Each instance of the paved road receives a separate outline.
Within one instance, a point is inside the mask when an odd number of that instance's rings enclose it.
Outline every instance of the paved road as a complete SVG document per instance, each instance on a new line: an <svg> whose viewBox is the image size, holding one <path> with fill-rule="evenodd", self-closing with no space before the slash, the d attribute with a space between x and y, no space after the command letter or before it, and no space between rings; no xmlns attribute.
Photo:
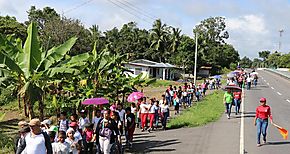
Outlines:
<svg viewBox="0 0 290 154"><path fill-rule="evenodd" d="M249 91L245 91L244 109L245 109L243 118L239 115L232 115L231 119L228 120L225 115L222 115L221 119L215 123L211 123L203 127L175 129L166 131L159 131L151 133L145 132L141 132L137 129L134 144L134 149L130 153L161 153L168 154L166 153L197 154L240 154L240 142L243 142L244 153L251 154L257 154L261 153L266 154L290 154L290 141L286 140L283 140L277 129L269 125L268 134L268 144L264 145L260 147L256 147L256 128L253 124L253 119L255 115L255 109L259 104L259 97L266 97L268 101L267 102L272 108L274 122L290 130L290 81L272 73L264 71L258 71L260 77L258 86ZM244 134L240 138L241 119L244 119ZM217 101L217 103L222 103L222 101Z"/></svg>
<svg viewBox="0 0 290 154"><path fill-rule="evenodd" d="M272 110L273 118L274 122L290 130L290 111L289 113L290 105L290 81L280 77L280 76L274 74L266 71L259 71L259 83L257 87L249 91L246 91L245 106L246 117L245 118L245 152L251 154L286 154L290 153L290 142L283 140L277 129L269 124L268 135L268 144L261 147L256 147L256 133L255 128L253 125L253 119L255 111L255 107L259 104L259 97L267 97L267 104L271 106Z"/></svg>

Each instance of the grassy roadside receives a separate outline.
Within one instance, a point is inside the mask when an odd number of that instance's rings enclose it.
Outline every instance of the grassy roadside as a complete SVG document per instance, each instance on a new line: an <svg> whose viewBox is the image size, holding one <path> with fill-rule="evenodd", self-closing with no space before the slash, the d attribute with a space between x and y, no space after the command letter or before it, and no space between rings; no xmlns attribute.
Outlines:
<svg viewBox="0 0 290 154"><path fill-rule="evenodd" d="M221 100L222 100L223 95L223 91L219 90L207 96L200 102L196 104L192 107L187 110L183 111L181 115L174 118L170 120L168 124L168 128L173 129L173 128L190 127L194 127L204 125L210 122L214 122L220 118L224 110L224 106Z"/></svg>

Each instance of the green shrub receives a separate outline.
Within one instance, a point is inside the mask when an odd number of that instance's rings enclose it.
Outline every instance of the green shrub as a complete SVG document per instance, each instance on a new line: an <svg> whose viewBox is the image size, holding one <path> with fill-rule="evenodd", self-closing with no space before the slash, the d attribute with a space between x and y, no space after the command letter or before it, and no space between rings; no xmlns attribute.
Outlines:
<svg viewBox="0 0 290 154"><path fill-rule="evenodd" d="M0 134L0 153L7 154L5 153L9 154L7 153L13 153L13 147L14 145L13 138L7 135L2 133L1 131Z"/></svg>
<svg viewBox="0 0 290 154"><path fill-rule="evenodd" d="M13 91L12 89L8 87L9 88L1 88L0 91L0 106L5 105L3 104L7 104L9 103L15 99L15 96L13 95Z"/></svg>
<svg viewBox="0 0 290 154"><path fill-rule="evenodd" d="M168 124L168 128L169 128L192 127L204 125L210 122L212 122L218 120L221 116L224 110L224 106L222 102L223 95L223 91L219 90L220 91L215 91L214 93L207 96L201 101L195 104L195 105L188 109L182 112L181 115L174 118L170 120Z"/></svg>

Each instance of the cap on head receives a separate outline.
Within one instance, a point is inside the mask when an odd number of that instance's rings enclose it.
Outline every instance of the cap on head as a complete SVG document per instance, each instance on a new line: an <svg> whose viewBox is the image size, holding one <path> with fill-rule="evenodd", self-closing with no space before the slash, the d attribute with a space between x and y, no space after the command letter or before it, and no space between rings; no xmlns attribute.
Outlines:
<svg viewBox="0 0 290 154"><path fill-rule="evenodd" d="M71 127L75 127L78 126L77 122L72 122L68 125Z"/></svg>
<svg viewBox="0 0 290 154"><path fill-rule="evenodd" d="M262 97L260 98L260 102L266 102L266 98Z"/></svg>
<svg viewBox="0 0 290 154"><path fill-rule="evenodd" d="M18 124L18 126L27 126L29 124L25 121L20 121Z"/></svg>
<svg viewBox="0 0 290 154"><path fill-rule="evenodd" d="M32 119L29 123L30 126L40 126L41 124L40 120L38 119Z"/></svg>

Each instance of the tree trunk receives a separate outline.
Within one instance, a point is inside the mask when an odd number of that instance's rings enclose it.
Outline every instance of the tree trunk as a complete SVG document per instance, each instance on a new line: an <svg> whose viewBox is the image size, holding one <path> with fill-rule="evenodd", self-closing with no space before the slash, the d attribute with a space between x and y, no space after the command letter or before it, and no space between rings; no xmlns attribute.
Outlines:
<svg viewBox="0 0 290 154"><path fill-rule="evenodd" d="M24 113L26 117L29 117L29 115L27 111L27 102L25 97L22 97L24 106Z"/></svg>
<svg viewBox="0 0 290 154"><path fill-rule="evenodd" d="M122 104L124 104L125 100L125 92L123 92L122 95Z"/></svg>
<svg viewBox="0 0 290 154"><path fill-rule="evenodd" d="M19 111L21 108L21 97L19 93L17 96L18 102Z"/></svg>
<svg viewBox="0 0 290 154"><path fill-rule="evenodd" d="M33 108L32 104L29 100L27 104L28 105L28 109L29 115L30 120L34 118L35 116L33 109Z"/></svg>
<svg viewBox="0 0 290 154"><path fill-rule="evenodd" d="M43 121L44 116L43 112L44 106L43 101L41 98L39 101L39 106L40 118L39 116L40 121Z"/></svg>

